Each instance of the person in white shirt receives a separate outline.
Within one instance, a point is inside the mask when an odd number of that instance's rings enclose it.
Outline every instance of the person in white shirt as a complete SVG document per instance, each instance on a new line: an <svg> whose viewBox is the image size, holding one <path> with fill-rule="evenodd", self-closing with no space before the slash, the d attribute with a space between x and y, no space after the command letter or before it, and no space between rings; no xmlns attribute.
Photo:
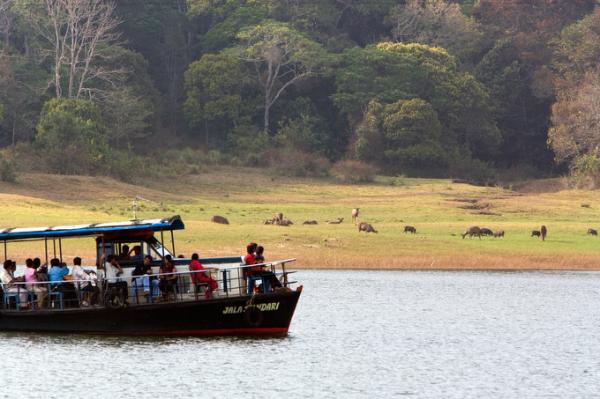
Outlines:
<svg viewBox="0 0 600 399"><path fill-rule="evenodd" d="M109 255L106 260L105 265L105 279L107 283L109 289L114 288L122 292L123 299L127 305L128 299L128 286L126 281L121 280L120 276L123 274L123 269L119 264L115 255Z"/></svg>
<svg viewBox="0 0 600 399"><path fill-rule="evenodd" d="M99 293L99 289L96 284L97 277L95 273L83 269L81 265L81 258L76 256L73 260L74 265L71 272L75 286L79 288L80 292L83 292L82 306L87 306L96 304Z"/></svg>
<svg viewBox="0 0 600 399"><path fill-rule="evenodd" d="M5 293L19 293L20 307L26 307L28 304L28 293L27 289L25 285L16 284L14 283L24 282L24 278L15 278L14 273L16 269L16 264L12 260L8 259L4 263L3 269L0 273L0 280L2 284L2 287Z"/></svg>

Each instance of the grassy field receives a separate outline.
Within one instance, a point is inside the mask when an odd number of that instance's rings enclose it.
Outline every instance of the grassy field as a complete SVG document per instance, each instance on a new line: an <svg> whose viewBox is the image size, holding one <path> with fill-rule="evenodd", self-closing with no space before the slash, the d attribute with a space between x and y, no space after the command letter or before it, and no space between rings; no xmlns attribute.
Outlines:
<svg viewBox="0 0 600 399"><path fill-rule="evenodd" d="M5 227L40 226L132 219L131 202L136 193L151 201L141 203L138 217L145 218L180 214L188 228L176 234L177 252L189 255L195 250L203 256L242 254L248 240L264 244L267 259L296 257L298 267L398 269L600 269L600 238L585 235L588 228L600 228L600 192L563 189L560 180L538 181L524 184L517 190L478 187L441 180L397 178L381 178L369 185L339 185L326 180L292 179L270 176L259 170L219 169L196 176L130 185L107 178L29 174L20 176L17 184L0 183L0 226ZM66 241L62 247L66 258L82 254L90 263L94 253L94 244L90 239ZM460 232L472 225L505 230L506 238L461 239ZM22 261L25 257L43 255L43 243L9 244L9 257ZM350 212L353 207L361 207L361 220L371 222L379 234L359 233L350 220ZM289 227L262 225L274 212L281 212L296 223ZM545 242L529 236L532 229L538 229L541 224L548 226L549 236ZM227 226L210 223L212 215L226 216L231 224ZM417 235L403 234L405 224L417 227ZM344 222L339 225L327 225L324 221L344 216ZM303 226L302 221L315 218L320 224L314 226Z"/></svg>

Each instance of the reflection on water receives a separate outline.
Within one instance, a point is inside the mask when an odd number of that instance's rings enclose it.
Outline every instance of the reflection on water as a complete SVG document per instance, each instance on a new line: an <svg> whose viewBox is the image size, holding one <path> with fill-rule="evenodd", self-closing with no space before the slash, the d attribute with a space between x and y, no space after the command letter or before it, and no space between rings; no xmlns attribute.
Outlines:
<svg viewBox="0 0 600 399"><path fill-rule="evenodd" d="M299 275L305 286L289 336L281 338L128 338L0 333L0 354L3 362L0 397L80 398L85 396L121 398L136 397L258 397L387 397L396 396L433 397L597 397L600 393L600 273L500 273L468 272L302 271Z"/></svg>

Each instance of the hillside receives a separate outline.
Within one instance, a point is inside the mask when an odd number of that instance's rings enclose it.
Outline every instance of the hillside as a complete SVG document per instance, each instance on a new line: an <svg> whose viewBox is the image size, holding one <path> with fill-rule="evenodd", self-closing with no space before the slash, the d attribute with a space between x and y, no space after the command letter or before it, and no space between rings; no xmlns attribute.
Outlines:
<svg viewBox="0 0 600 399"><path fill-rule="evenodd" d="M176 235L178 253L190 254L196 250L204 256L242 253L247 241L257 241L265 246L268 259L297 257L299 267L353 268L492 269L598 269L600 264L600 238L585 235L589 227L600 227L600 192L559 189L560 181L539 181L524 185L519 191L478 187L441 180L382 178L370 185L341 185L323 180L275 178L253 169L219 169L206 174L136 186L122 183L108 178L30 174L22 176L16 184L0 183L0 214L2 227L37 226L131 219L131 201L137 193L150 201L141 202L138 216L143 218L181 214L188 228ZM459 233L472 224L506 231L506 238L462 239ZM93 247L87 239L64 243L65 258L81 254L87 259L93 258ZM40 256L43 247L35 242L9 246L9 257L22 259L28 256ZM361 207L361 219L373 224L379 234L359 233L350 220L350 209ZM279 211L296 223L289 227L263 225L263 221ZM546 242L530 237L530 231L542 224L548 225L549 236ZM231 221L229 227L209 222L213 215L223 215ZM405 224L417 227L417 235L403 234ZM329 225L324 221L344 217L342 225ZM317 226L301 225L307 219L318 220Z"/></svg>

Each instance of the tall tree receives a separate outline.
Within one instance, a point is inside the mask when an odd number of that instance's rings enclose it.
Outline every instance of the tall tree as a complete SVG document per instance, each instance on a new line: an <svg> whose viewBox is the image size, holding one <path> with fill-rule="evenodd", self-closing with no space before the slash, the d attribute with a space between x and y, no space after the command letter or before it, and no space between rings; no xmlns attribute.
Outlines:
<svg viewBox="0 0 600 399"><path fill-rule="evenodd" d="M458 4L449 2L445 0L409 0L404 4L398 5L392 9L387 19L392 28L392 36L394 40L402 42L417 42L430 45L443 47L463 61L480 49L480 44L482 37L479 25L474 19L465 15Z"/></svg>
<svg viewBox="0 0 600 399"><path fill-rule="evenodd" d="M291 28L286 24L270 21L239 33L238 38L242 41L241 56L244 61L252 66L253 73L263 93L264 102L263 125L264 131L268 133L270 129L270 115L271 109L285 91L292 86L308 78L325 72L328 56L322 47L299 32Z"/></svg>
<svg viewBox="0 0 600 399"><path fill-rule="evenodd" d="M25 8L29 12L25 14L48 45L47 51L51 54L53 61L53 85L56 97L79 98L83 96L91 97L97 89L93 83L99 81L115 85L118 77L122 75L123 69L117 65L109 66L105 59L110 57L110 47L118 42L119 36L117 29L120 22L114 15L115 3L111 1L97 0L45 0L41 3L34 0L23 0Z"/></svg>

